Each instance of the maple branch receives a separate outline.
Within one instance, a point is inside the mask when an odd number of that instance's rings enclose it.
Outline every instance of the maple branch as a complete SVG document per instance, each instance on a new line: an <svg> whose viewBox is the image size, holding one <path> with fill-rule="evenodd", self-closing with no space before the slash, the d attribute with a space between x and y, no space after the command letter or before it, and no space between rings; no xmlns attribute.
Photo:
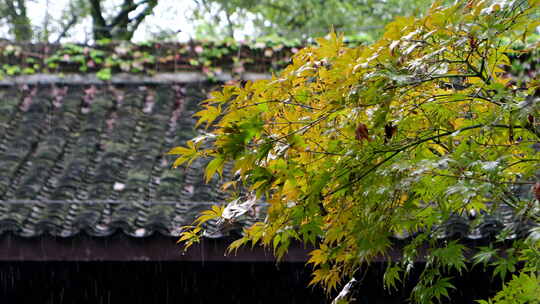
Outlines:
<svg viewBox="0 0 540 304"><path fill-rule="evenodd" d="M504 168L503 169L503 170L508 169L508 168L518 164L520 163L527 162L540 162L540 159L520 159L522 160L518 160L510 164Z"/></svg>
<svg viewBox="0 0 540 304"><path fill-rule="evenodd" d="M319 118L305 126L302 127L287 134L281 136L271 141L270 143L279 141L288 137L295 134L306 131L312 127L319 122L326 118L329 115L324 115Z"/></svg>
<svg viewBox="0 0 540 304"><path fill-rule="evenodd" d="M359 176L355 178L349 182L337 188L322 197L326 197L334 194L339 191L356 183L387 162L400 153L405 151L412 147L413 147L428 141L451 135L457 132L459 133L464 131L481 128L487 126L502 128L525 128L520 126L512 126L496 124L492 125L477 124L472 126L465 127L454 131L451 131L428 137L414 142L395 150L388 150L383 152L393 152L393 153L369 169ZM357 165L349 169L357 167Z"/></svg>
<svg viewBox="0 0 540 304"><path fill-rule="evenodd" d="M492 181L484 178L476 177L461 176L445 174L441 174L433 172L430 173L434 175L435 176L447 177L452 178L461 179L476 180L489 183L496 184L507 184L526 185L535 184L535 182L508 182L500 181L502 182Z"/></svg>
<svg viewBox="0 0 540 304"><path fill-rule="evenodd" d="M339 108L322 115L318 118L314 120L310 123L307 125L300 127L300 128L289 133L272 140L270 143L276 142L295 134L302 132L304 132L308 130L315 125L325 119L333 113L337 112L338 111L343 109Z"/></svg>
<svg viewBox="0 0 540 304"><path fill-rule="evenodd" d="M393 153L375 165L359 176L355 178L349 182L328 193L324 197L332 195L341 190L354 184L359 181L372 172L387 162L400 153L410 148L418 145L422 143L442 137L450 135L456 132L461 132L467 130L479 128L486 125L478 124L480 125L476 125L463 128L456 131L448 132L432 136L419 140L393 151ZM350 168L351 170L357 166ZM391 152L390 150L385 152Z"/></svg>
<svg viewBox="0 0 540 304"><path fill-rule="evenodd" d="M403 87L412 86L431 81L438 79L447 78L459 78L474 77L478 77L482 78L477 74L448 74L446 75L433 75L426 78L413 81L384 88L386 90L390 90Z"/></svg>
<svg viewBox="0 0 540 304"><path fill-rule="evenodd" d="M344 154L336 153L324 151L307 150L306 150L303 152L318 154L322 154L336 156L347 156Z"/></svg>
<svg viewBox="0 0 540 304"><path fill-rule="evenodd" d="M272 100L268 101L260 102L244 105L239 107L235 109L234 110L239 110L249 107L254 106L270 103L281 103L289 105L299 106L307 109L314 110L320 110L322 109L312 107L304 104L296 103L287 101L277 100ZM232 108L229 112L233 110Z"/></svg>
<svg viewBox="0 0 540 304"><path fill-rule="evenodd" d="M303 125L311 123L313 121L293 121L289 122L265 122L264 124L269 126L274 125L287 125L301 124Z"/></svg>

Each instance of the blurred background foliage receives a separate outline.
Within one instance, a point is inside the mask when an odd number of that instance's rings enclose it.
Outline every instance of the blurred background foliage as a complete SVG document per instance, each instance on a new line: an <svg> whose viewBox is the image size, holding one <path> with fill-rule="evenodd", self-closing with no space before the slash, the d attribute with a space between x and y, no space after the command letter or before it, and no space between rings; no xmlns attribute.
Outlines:
<svg viewBox="0 0 540 304"><path fill-rule="evenodd" d="M386 23L396 16L422 15L431 4L432 0L298 0L294 1L278 0L197 0L167 1L147 0L0 0L0 37L10 41L25 42L45 42L50 43L71 42L92 44L96 41L105 39L127 41L184 41L189 40L220 41L232 40L270 41L288 44L302 44L312 41L312 38L326 35L332 28L344 34L349 41L372 41L380 35Z"/></svg>
<svg viewBox="0 0 540 304"><path fill-rule="evenodd" d="M247 24L252 25L254 37L264 40L274 40L279 39L300 42L308 41L312 38L326 35L332 27L337 32L344 33L349 41L370 41L376 38L384 29L384 25L396 16L421 15L433 1L429 0L301 0L297 1L277 0L263 0L259 1L247 0L198 0L194 16L195 21L201 21L196 33L197 38L219 39L223 37L234 37L237 32L246 31L243 27Z"/></svg>

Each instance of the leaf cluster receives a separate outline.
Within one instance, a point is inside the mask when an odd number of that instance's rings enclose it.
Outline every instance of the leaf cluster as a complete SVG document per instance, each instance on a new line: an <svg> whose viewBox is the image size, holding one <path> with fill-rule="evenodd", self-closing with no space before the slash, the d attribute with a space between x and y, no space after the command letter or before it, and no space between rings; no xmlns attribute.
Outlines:
<svg viewBox="0 0 540 304"><path fill-rule="evenodd" d="M419 303L432 303L451 297L452 283L450 273L467 271L466 251L475 250L457 241L440 242L453 218L470 215L475 217L473 226L480 226L501 208L510 208L518 221L538 223L540 214L539 201L516 191L517 186L530 190L535 183L540 158L535 147L540 139L539 81L515 82L509 75L512 54L538 49L537 43L518 51L512 47L516 40L523 41L540 23L529 18L540 6L540 1L459 1L448 7L436 1L423 18L401 17L390 23L381 39L371 45L355 47L345 45L342 37L334 33L295 54L290 65L272 79L246 83L241 86L226 86L207 100L198 114L199 122L211 135L204 138L209 145L197 145L201 138L171 152L180 155L177 165L201 157L212 158L206 170L207 179L222 171L225 163L232 162L238 178L229 182L270 204L266 219L244 229L244 236L233 244L232 248L251 243L272 247L278 259L284 256L292 240L315 245L308 262L314 267L312 284L322 284L329 292L364 265L381 258L392 261L389 252L395 236L414 235L404 249L402 260L391 264L384 279L387 287L393 287L409 273L424 247L427 264L410 299ZM538 242L515 242L515 247L508 251L515 259L491 259L490 252L483 250L477 256L477 261L494 263L496 275L506 278L507 273L524 272L514 265L522 260L527 270L534 266L525 257L537 250ZM503 241L513 232L504 228L495 240Z"/></svg>

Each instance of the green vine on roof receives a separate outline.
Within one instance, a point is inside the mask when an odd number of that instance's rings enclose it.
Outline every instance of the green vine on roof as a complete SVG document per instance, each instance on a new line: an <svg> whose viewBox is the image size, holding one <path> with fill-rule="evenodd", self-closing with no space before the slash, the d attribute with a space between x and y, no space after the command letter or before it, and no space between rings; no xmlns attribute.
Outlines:
<svg viewBox="0 0 540 304"><path fill-rule="evenodd" d="M117 43L106 41L93 46L73 44L55 45L25 45L9 43L0 44L0 78L11 76L29 75L39 73L95 73L98 78L105 81L109 80L116 73L123 73L152 75L159 72L201 71L211 80L215 80L218 74L226 70L238 75L246 71L261 72L268 72L277 71L287 64L291 56L297 49L293 46L280 43L257 43L249 44L229 41L221 43L209 42L191 42L182 44L172 43L149 43L133 44L125 42Z"/></svg>

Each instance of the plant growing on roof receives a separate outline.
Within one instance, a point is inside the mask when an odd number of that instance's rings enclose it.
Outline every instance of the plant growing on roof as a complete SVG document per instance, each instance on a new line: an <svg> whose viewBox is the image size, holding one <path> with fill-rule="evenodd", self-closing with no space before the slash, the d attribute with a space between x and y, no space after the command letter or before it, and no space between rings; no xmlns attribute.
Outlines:
<svg viewBox="0 0 540 304"><path fill-rule="evenodd" d="M463 273L471 262L494 266L494 274L506 279L510 273L514 276L493 301L498 303L510 296L539 297L535 288L516 288L515 279L539 285L540 253L540 233L538 229L527 232L528 238L513 241L510 249L502 253L490 247L470 248L456 241L439 241L440 228L454 215L475 211L477 225L485 220L481 212L493 212L502 206L511 208L520 221L538 224L540 217L539 197L515 195L515 186L540 188L536 174L540 158L534 147L540 140L539 79L518 84L508 74L509 56L539 49L537 44L524 46L520 52L513 47L540 26L540 21L528 18L539 11L540 0L521 1L461 1L446 8L436 1L424 18L398 18L387 26L382 38L370 46L346 47L340 37L333 33L326 39L318 39L318 46L306 47L294 56L291 63L279 76L238 86L226 86L203 103L204 109L196 114L210 133L205 137L210 145L201 145L201 138L189 141L186 147L173 148L169 153L179 155L174 164L178 166L202 157L212 158L206 168L206 180L221 173L226 162L233 161L240 178L225 184L247 189L270 204L266 219L246 228L243 236L230 245L230 251L251 243L272 247L278 259L282 258L293 240L315 245L309 261L314 267L312 284L320 284L330 291L376 257L388 256L392 236L406 231L414 235L399 262L390 260L383 282L391 289L410 272L422 246L427 246L426 265L410 297L416 303L433 303L449 297L452 286L451 272ZM202 214L192 227L187 227L180 240L188 247L199 240L206 221L222 217L226 206L217 206ZM503 230L496 237L501 242L513 231ZM465 258L465 252L472 249L477 253L472 260Z"/></svg>
<svg viewBox="0 0 540 304"><path fill-rule="evenodd" d="M153 74L160 71L201 70L211 81L223 69L231 69L233 73L241 73L245 70L244 65L256 62L265 68L269 63L259 62L257 56L262 56L257 49L257 45L230 43L204 43L191 46L187 44L170 44L162 45L158 43L153 44L145 43L134 45L126 42L114 43L104 40L93 46L70 44L61 45L53 53L49 54L38 51L27 50L16 44L10 44L0 45L0 61L6 63L0 65L0 77L55 72L60 73L77 71L84 73L96 72L96 76L102 80L109 80L113 74L119 72ZM272 51L264 56L271 64L273 70L283 67L290 57L291 49L284 49L280 44L267 49ZM229 61L233 61L232 67L227 65Z"/></svg>

